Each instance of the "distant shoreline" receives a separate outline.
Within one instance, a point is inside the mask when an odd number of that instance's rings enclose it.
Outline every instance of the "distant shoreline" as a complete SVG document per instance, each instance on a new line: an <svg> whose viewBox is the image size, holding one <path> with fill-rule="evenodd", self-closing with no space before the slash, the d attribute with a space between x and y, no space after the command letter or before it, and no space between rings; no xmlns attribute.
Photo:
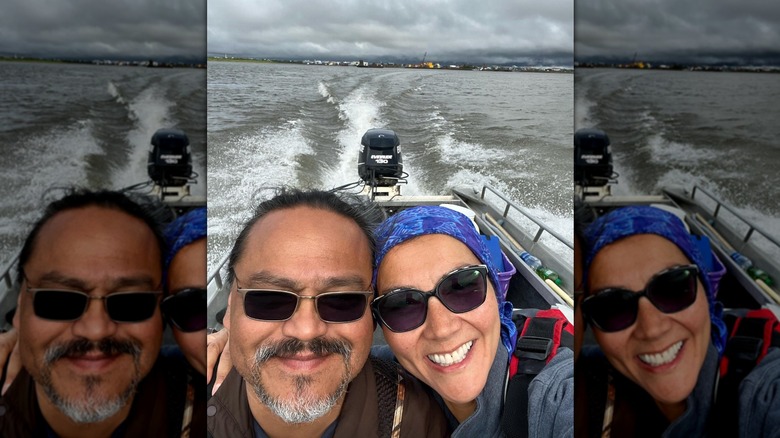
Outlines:
<svg viewBox="0 0 780 438"><path fill-rule="evenodd" d="M105 66L139 67L156 68L206 68L206 63L196 63L174 62L148 60L140 61L116 60L105 60L101 59L85 60L76 60L32 57L20 56L0 56L0 62L23 62L40 63L63 64L98 65Z"/></svg>
<svg viewBox="0 0 780 438"><path fill-rule="evenodd" d="M684 71L728 72L767 73L780 73L780 67L776 66L740 66L718 65L670 64L642 62L622 63L621 64L605 63L575 62L575 69L596 68L626 69L647 70Z"/></svg>
<svg viewBox="0 0 780 438"><path fill-rule="evenodd" d="M477 65L469 64L441 65L432 63L418 64L384 63L371 63L360 61L330 61L308 60L287 60L234 57L224 57L210 56L207 61L224 62L263 63L326 66L355 67L371 69L394 68L404 68L430 70L459 70L470 71L474 70L485 71L518 72L555 73L573 73L573 68L567 67L525 66L490 65L484 64ZM363 65L358 65L358 63L363 63Z"/></svg>

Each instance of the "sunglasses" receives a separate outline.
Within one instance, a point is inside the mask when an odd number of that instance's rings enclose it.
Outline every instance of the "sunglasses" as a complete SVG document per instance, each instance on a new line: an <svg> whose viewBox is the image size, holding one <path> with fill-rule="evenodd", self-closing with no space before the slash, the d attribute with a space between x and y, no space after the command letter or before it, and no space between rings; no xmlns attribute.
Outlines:
<svg viewBox="0 0 780 438"><path fill-rule="evenodd" d="M582 310L588 322L603 332L616 332L626 329L635 323L638 315L638 304L640 298L645 297L660 311L667 314L682 311L694 303L697 295L697 276L699 271L696 265L684 265L664 270L654 275L648 282L644 290L636 292L623 288L608 288L597 291L582 301Z"/></svg>
<svg viewBox="0 0 780 438"><path fill-rule="evenodd" d="M464 313L475 309L485 302L487 290L487 279L488 271L486 265L475 265L457 269L444 275L432 291L426 292L411 288L401 288L390 291L372 301L372 308L378 320L392 332L406 332L420 327L426 320L429 299L434 296L450 311L454 313Z"/></svg>
<svg viewBox="0 0 780 438"><path fill-rule="evenodd" d="M162 293L153 291L135 292L118 292L103 296L91 296L86 293L79 291L32 288L27 287L27 291L33 295L33 307L35 315L40 318L55 321L75 321L81 318L91 300L102 300L110 319L118 323L135 323L147 320L153 316L158 304L158 297Z"/></svg>
<svg viewBox="0 0 780 438"><path fill-rule="evenodd" d="M161 308L166 318L174 327L183 332L195 332L205 329L207 325L206 316L206 289L202 288L187 288L181 290L174 294L163 299L161 303Z"/></svg>
<svg viewBox="0 0 780 438"><path fill-rule="evenodd" d="M374 295L372 291L325 292L315 296L301 296L296 293L288 291L237 288L238 292L243 295L244 307L244 312L250 319L279 322L289 320L297 309L300 300L305 299L314 300L315 308L320 319L327 323L344 323L356 321L362 318L367 306L369 297Z"/></svg>

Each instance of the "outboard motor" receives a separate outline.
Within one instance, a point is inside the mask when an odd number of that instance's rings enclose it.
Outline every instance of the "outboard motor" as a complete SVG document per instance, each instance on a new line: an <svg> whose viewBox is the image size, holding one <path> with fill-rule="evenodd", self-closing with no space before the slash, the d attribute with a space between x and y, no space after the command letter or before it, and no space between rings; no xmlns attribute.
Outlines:
<svg viewBox="0 0 780 438"><path fill-rule="evenodd" d="M358 160L358 171L360 178L370 186L393 186L397 184L399 179L403 178L403 167L400 149L400 140L394 131L386 129L370 129L362 136Z"/></svg>
<svg viewBox="0 0 780 438"><path fill-rule="evenodd" d="M614 177L611 150L609 138L605 132L597 129L579 129L574 136L574 178L575 184L585 187L590 186L603 186L608 184Z"/></svg>
<svg viewBox="0 0 780 438"><path fill-rule="evenodd" d="M163 129L156 131L152 137L148 160L148 175L158 186L185 186L192 175L192 160L188 137L183 131L176 129Z"/></svg>

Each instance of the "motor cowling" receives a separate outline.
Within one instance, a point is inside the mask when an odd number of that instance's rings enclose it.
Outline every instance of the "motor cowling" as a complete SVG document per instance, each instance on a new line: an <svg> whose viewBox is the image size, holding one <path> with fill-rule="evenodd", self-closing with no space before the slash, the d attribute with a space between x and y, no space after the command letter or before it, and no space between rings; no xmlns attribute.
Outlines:
<svg viewBox="0 0 780 438"><path fill-rule="evenodd" d="M358 160L358 172L361 179L370 185L381 186L394 186L403 175L403 166L400 148L400 140L394 131L386 129L370 129L362 136Z"/></svg>
<svg viewBox="0 0 780 438"><path fill-rule="evenodd" d="M576 131L574 138L574 179L576 184L583 186L605 186L613 177L613 166L610 141L606 133L600 130L587 128Z"/></svg>
<svg viewBox="0 0 780 438"><path fill-rule="evenodd" d="M149 177L157 184L163 186L184 186L192 175L192 160L189 140L186 134L181 130L164 128L155 132L152 137L147 166Z"/></svg>

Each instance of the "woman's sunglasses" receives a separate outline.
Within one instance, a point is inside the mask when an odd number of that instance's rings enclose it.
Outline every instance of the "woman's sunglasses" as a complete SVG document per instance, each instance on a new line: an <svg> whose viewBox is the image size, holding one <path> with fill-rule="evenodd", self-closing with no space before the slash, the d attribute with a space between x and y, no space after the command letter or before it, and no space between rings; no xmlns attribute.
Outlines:
<svg viewBox="0 0 780 438"><path fill-rule="evenodd" d="M646 297L659 310L664 313L675 313L683 310L695 302L697 294L697 276L699 271L696 265L685 265L664 270L654 275L648 282L644 290L636 292L623 288L610 288L602 289L589 296L582 301L582 310L588 322L603 332L615 332L623 330L634 324L638 315L638 302L641 297Z"/></svg>
<svg viewBox="0 0 780 438"><path fill-rule="evenodd" d="M449 310L454 313L463 313L476 309L486 300L488 268L484 265L475 265L461 268L444 275L432 291L426 292L410 288L402 288L393 290L373 300L372 307L377 318L385 327L394 332L404 332L416 329L424 323L427 317L428 299L434 296Z"/></svg>
<svg viewBox="0 0 780 438"><path fill-rule="evenodd" d="M183 332L194 332L203 330L207 327L206 314L206 289L202 288L185 288L163 299L161 305L163 313L168 321L179 330Z"/></svg>
<svg viewBox="0 0 780 438"><path fill-rule="evenodd" d="M320 319L327 323L344 323L356 321L362 318L367 307L369 297L373 295L373 291L347 292L327 292L314 296L301 296L296 293L288 291L252 289L238 288L237 291L244 296L244 313L248 317L255 320L280 322L290 319L295 312L301 299L314 299L315 309Z"/></svg>

